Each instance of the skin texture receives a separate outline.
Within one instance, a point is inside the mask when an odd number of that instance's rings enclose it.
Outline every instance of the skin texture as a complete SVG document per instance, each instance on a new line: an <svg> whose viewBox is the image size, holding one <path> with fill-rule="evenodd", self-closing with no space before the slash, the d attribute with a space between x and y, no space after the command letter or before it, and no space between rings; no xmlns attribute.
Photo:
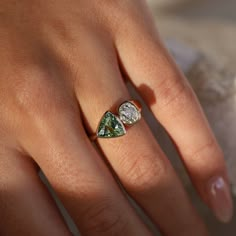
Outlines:
<svg viewBox="0 0 236 236"><path fill-rule="evenodd" d="M135 200L165 235L204 236L208 234L205 226L193 207L177 175L143 119L128 131L127 135L116 139L101 139L96 142L97 148L90 142L88 135L94 133L101 118L105 111L111 110L130 97L125 84L125 79L130 80L138 90L156 117L167 130L177 147L194 185L205 203L211 206L207 184L210 179L219 176L228 181L222 152L211 131L197 100L185 78L179 71L163 46L145 2L141 0L72 0L68 1L64 0L24 0L20 1L2 0L0 4L0 53L1 57L0 72L0 203L0 235L70 235L55 205L37 175L38 167L42 169L54 189L83 235L115 235L144 236L152 234L138 216L119 187L115 179L118 178L125 189Z"/></svg>

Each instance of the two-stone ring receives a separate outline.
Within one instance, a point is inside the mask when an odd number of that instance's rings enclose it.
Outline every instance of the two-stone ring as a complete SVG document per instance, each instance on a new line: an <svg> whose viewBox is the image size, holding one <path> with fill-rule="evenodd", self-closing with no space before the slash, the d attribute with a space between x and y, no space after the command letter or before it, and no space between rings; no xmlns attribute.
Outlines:
<svg viewBox="0 0 236 236"><path fill-rule="evenodd" d="M139 102L137 101L131 100L133 101L126 101L121 104L118 109L118 115L115 114L110 111L105 112L105 113L101 119L99 125L98 125L96 133L90 136L90 139L94 141L98 138L114 138L122 136L126 134L126 126L131 126L138 122L141 118L141 106Z"/></svg>

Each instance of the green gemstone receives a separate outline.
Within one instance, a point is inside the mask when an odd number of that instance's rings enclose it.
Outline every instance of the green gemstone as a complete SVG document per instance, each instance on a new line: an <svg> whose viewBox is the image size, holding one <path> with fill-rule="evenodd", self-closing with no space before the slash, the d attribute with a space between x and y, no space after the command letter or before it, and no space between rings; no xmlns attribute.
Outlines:
<svg viewBox="0 0 236 236"><path fill-rule="evenodd" d="M97 136L100 138L112 138L122 136L127 133L124 126L120 119L110 112L106 112L102 118L102 119L98 127Z"/></svg>

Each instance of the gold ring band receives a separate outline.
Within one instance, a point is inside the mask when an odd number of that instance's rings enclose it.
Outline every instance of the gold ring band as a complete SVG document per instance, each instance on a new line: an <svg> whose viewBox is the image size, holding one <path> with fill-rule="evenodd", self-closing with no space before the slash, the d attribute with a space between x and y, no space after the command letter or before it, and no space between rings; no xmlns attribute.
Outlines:
<svg viewBox="0 0 236 236"><path fill-rule="evenodd" d="M113 138L120 137L126 134L126 126L131 126L138 122L141 118L141 109L142 109L141 105L138 101L134 100L129 100L131 101L126 101L121 104L118 109L118 115L115 114L110 111L106 111L99 123L96 133L90 136L90 141L94 141L98 138Z"/></svg>

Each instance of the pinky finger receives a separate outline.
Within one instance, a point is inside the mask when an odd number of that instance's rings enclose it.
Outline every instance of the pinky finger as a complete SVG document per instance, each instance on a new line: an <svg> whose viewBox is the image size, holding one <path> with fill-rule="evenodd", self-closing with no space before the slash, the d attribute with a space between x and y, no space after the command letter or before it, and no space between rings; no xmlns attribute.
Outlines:
<svg viewBox="0 0 236 236"><path fill-rule="evenodd" d="M39 178L34 163L29 159L14 151L1 148L0 151L0 226L0 235L5 236L12 236L16 235L21 236L26 235L31 236L46 236L50 235L65 236L71 235L64 222L55 204L51 198L45 187Z"/></svg>

